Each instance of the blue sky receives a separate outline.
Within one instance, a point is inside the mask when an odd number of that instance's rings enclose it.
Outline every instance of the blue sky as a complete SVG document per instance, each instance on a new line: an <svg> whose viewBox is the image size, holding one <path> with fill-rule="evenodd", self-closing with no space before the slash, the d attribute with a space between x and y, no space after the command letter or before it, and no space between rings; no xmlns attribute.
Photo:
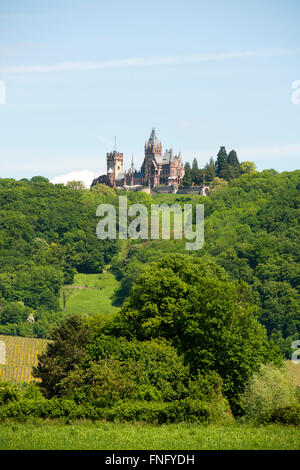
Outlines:
<svg viewBox="0 0 300 470"><path fill-rule="evenodd" d="M154 125L164 148L173 147L175 152L182 151L184 161L191 161L195 156L201 166L216 155L220 146L237 150L240 161L254 160L259 169L272 168L281 171L299 168L300 146L300 106L292 103L292 83L300 78L300 2L296 0L209 0L162 1L40 0L0 0L0 78L6 89L6 103L0 105L0 177L22 178L40 174L52 179L59 176L61 180L81 177L86 180L105 171L106 152L111 151L116 135L118 150L124 153L125 166L129 167L132 154L137 168L142 164L144 143Z"/></svg>

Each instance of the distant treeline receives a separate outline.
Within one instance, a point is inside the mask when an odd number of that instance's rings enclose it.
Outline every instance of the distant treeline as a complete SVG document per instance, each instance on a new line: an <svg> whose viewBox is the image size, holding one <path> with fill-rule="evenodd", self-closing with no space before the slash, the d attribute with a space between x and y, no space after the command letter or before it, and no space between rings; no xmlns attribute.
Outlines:
<svg viewBox="0 0 300 470"><path fill-rule="evenodd" d="M256 170L256 165L252 162L247 161L240 163L236 151L232 150L227 154L226 147L221 146L215 161L212 156L209 161L203 168L199 168L197 159L193 158L192 167L189 162L186 162L185 167L185 174L183 179L182 186L201 185L204 180L208 183L212 182L216 178L228 181L243 174L252 172Z"/></svg>

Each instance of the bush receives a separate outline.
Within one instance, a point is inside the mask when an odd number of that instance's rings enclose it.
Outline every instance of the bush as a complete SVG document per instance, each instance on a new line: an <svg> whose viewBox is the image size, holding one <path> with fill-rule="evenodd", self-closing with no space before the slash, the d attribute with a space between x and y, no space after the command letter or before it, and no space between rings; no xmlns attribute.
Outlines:
<svg viewBox="0 0 300 470"><path fill-rule="evenodd" d="M252 376L245 389L242 399L242 406L244 411L245 419L250 420L259 421L273 415L272 413L279 409L289 408L297 403L296 388L287 370L280 367L280 369L270 365L262 365L259 371Z"/></svg>
<svg viewBox="0 0 300 470"><path fill-rule="evenodd" d="M14 385L8 382L0 382L0 406L6 404L10 402L15 402L19 400L21 396L19 389Z"/></svg>
<svg viewBox="0 0 300 470"><path fill-rule="evenodd" d="M182 400L177 400L171 403L161 402L147 402L143 401L125 402L121 402L111 408L102 410L101 417L109 421L118 422L143 422L155 424L174 423L182 422L203 424L218 423L223 423L233 420L228 406L225 401L221 403L210 403L188 398Z"/></svg>
<svg viewBox="0 0 300 470"><path fill-rule="evenodd" d="M95 419L100 417L98 410L88 405L77 405L73 400L59 399L52 399L48 400L44 398L35 399L29 398L24 398L19 401L7 403L6 405L0 407L0 420L3 420L7 418L16 418L20 420L25 420L29 418L57 419L61 418L76 419Z"/></svg>
<svg viewBox="0 0 300 470"><path fill-rule="evenodd" d="M18 401L8 401L0 407L0 420L11 418L16 418L20 420L25 420L29 418L58 419L101 419L114 422L141 422L158 424L183 422L204 424L217 423L223 423L233 420L225 401L222 403L214 404L188 398L183 400L179 400L172 403L136 401L130 402L119 402L110 408L99 408L88 403L78 405L72 400L56 398L50 399L40 397L38 398L23 398Z"/></svg>
<svg viewBox="0 0 300 470"><path fill-rule="evenodd" d="M277 424L296 425L300 425L300 404L295 404L293 405L285 406L277 408L271 411L261 413L257 420L259 424L269 424L273 423Z"/></svg>

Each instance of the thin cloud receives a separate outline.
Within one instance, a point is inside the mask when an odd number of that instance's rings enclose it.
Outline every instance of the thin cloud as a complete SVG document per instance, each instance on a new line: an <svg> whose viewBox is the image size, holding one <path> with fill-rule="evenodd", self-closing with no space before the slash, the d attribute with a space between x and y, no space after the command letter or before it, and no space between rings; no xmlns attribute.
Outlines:
<svg viewBox="0 0 300 470"><path fill-rule="evenodd" d="M71 181L82 181L85 185L88 189L89 188L93 180L94 179L100 175L98 174L102 174L105 172L101 173L96 173L86 169L86 170L79 171L75 171L65 174L59 175L50 180L54 184L66 184Z"/></svg>
<svg viewBox="0 0 300 470"><path fill-rule="evenodd" d="M248 159L254 158L253 159L262 157L265 159L273 159L279 157L298 157L300 160L300 144L285 144L287 145L267 146L253 147L237 148L238 154L243 157L244 160L250 158Z"/></svg>
<svg viewBox="0 0 300 470"><path fill-rule="evenodd" d="M235 51L226 53L204 54L196 54L172 56L155 57L145 58L129 58L117 60L103 61L85 61L67 62L45 65L13 65L0 67L0 73L37 73L62 72L85 71L117 68L140 67L146 67L159 66L205 62L214 61L221 61L251 57L278 56L285 56L299 54L300 48L290 49L285 49L278 48L274 49L266 49L250 51Z"/></svg>

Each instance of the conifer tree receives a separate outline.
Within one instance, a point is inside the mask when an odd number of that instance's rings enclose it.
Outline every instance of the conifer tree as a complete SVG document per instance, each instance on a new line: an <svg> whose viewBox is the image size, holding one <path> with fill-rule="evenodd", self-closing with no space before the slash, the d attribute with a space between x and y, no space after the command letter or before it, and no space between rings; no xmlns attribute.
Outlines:
<svg viewBox="0 0 300 470"><path fill-rule="evenodd" d="M235 150L231 150L228 155L228 163L232 169L233 177L236 177L240 175L240 164L238 159L237 154Z"/></svg>
<svg viewBox="0 0 300 470"><path fill-rule="evenodd" d="M191 186L192 182L191 167L189 162L186 162L184 167L185 171L184 177L182 182L183 186Z"/></svg>
<svg viewBox="0 0 300 470"><path fill-rule="evenodd" d="M216 169L216 176L223 178L225 177L226 170L228 170L228 158L226 150L224 146L221 146L219 151L217 155L217 159L215 163Z"/></svg>
<svg viewBox="0 0 300 470"><path fill-rule="evenodd" d="M205 177L207 182L211 181L215 178L216 174L216 170L215 163L213 157L211 157L209 161L210 162L206 164L204 169L205 171Z"/></svg>
<svg viewBox="0 0 300 470"><path fill-rule="evenodd" d="M193 181L195 185L199 184L199 170L198 163L196 158L194 158L192 164L191 175L192 183Z"/></svg>
<svg viewBox="0 0 300 470"><path fill-rule="evenodd" d="M231 150L228 155L228 161L229 165L233 166L234 167L239 167L240 165L237 155L236 151L235 150Z"/></svg>

